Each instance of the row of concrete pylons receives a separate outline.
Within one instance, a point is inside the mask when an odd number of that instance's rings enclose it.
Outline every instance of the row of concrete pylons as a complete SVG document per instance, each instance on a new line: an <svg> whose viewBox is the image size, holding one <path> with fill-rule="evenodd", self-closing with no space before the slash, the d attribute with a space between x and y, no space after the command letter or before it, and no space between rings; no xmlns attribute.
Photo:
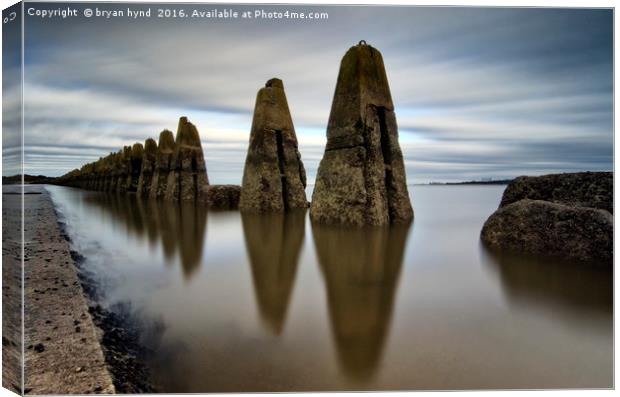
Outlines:
<svg viewBox="0 0 620 397"><path fill-rule="evenodd" d="M121 193L136 193L139 197L160 198L170 200L206 200L209 183L200 138L196 127L185 117L180 117L176 138L171 131L165 130L160 133L158 144L153 138L147 139L144 144L136 143L132 146L126 146L121 150L71 172L58 179L58 183L92 190Z"/></svg>
<svg viewBox="0 0 620 397"><path fill-rule="evenodd" d="M278 212L307 208L306 176L291 115L281 79L270 79L257 95L249 144L241 187L232 185L209 185L203 152L198 131L184 116L180 119L176 137L168 129L161 132L158 143L148 138L144 145L137 143L59 178L59 183L89 189L119 193L134 192L139 196L157 199L202 201L213 207L236 208L248 212ZM408 193L403 157L399 144L395 114L384 65L380 52L363 41L349 49L342 60L327 129L327 144L318 171L310 209L311 219L320 223L371 225L409 222L414 216Z"/></svg>

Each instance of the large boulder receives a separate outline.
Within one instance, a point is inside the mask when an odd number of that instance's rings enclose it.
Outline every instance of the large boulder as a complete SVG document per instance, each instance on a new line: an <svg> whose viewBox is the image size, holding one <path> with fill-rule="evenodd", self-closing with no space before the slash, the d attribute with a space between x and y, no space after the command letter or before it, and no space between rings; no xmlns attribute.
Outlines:
<svg viewBox="0 0 620 397"><path fill-rule="evenodd" d="M313 221L323 223L365 225L381 225L408 222L414 217L408 193L403 157L399 144L395 113L381 52L361 41L357 46L351 47L342 59L327 129L327 145L319 167L313 194L310 214Z"/></svg>
<svg viewBox="0 0 620 397"><path fill-rule="evenodd" d="M522 199L543 200L573 206L589 207L607 210L613 214L613 172L582 172L577 173L553 174L535 177L523 176L517 178L508 186L503 195L500 207L516 202Z"/></svg>
<svg viewBox="0 0 620 397"><path fill-rule="evenodd" d="M580 207L539 200L524 199L502 206L486 221L482 229L481 238L488 247L500 252L516 252L560 258L609 266L613 265L613 215L608 211L595 208Z"/></svg>
<svg viewBox="0 0 620 397"><path fill-rule="evenodd" d="M240 210L254 212L284 211L297 208L307 208L307 201L305 193L306 179L305 171L298 148L298 144L282 81L274 78L268 81L264 87L260 89L257 95L248 151L245 164L240 202Z"/></svg>

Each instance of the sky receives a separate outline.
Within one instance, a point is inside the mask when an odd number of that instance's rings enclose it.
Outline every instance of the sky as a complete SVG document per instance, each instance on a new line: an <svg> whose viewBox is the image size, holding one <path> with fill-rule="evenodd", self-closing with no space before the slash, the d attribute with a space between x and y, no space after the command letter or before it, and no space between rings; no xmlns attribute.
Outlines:
<svg viewBox="0 0 620 397"><path fill-rule="evenodd" d="M187 116L200 131L210 183L241 183L257 91L273 76L283 80L309 183L313 184L326 141L326 128L341 58L349 48L363 39L382 53L391 89L409 183L417 183L496 179L560 172L613 170L613 11L595 9L332 6L278 6L170 5L187 11L232 8L239 11L254 9L328 12L328 20L223 20L192 18L174 19L84 18L81 14L86 5L70 4L78 9L81 17L49 19L27 16L25 20L24 143L26 173L58 176L127 145L155 137L165 128L175 131L179 116ZM37 9L63 8L63 4L29 3ZM87 7L126 9L127 5L91 4ZM16 148L4 144L3 154L10 157Z"/></svg>

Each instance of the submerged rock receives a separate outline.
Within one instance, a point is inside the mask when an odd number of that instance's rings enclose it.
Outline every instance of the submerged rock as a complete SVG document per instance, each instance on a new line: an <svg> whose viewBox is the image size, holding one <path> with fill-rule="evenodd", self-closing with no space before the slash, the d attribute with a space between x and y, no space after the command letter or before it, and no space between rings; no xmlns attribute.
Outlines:
<svg viewBox="0 0 620 397"><path fill-rule="evenodd" d="M260 89L257 95L249 146L245 164L240 202L240 210L245 211L257 212L280 211L297 208L307 208L307 201L305 193L306 181L305 171L298 148L298 143L282 82L278 79L271 79L266 83L265 87Z"/></svg>
<svg viewBox="0 0 620 397"><path fill-rule="evenodd" d="M145 141L144 150L140 175L137 188L137 195L140 197L148 197L150 192L151 187L155 170L157 153L157 143L151 137Z"/></svg>
<svg viewBox="0 0 620 397"><path fill-rule="evenodd" d="M327 145L319 167L311 205L311 218L316 222L361 225L380 225L410 221L414 216L408 193L403 157L398 141L398 134L394 108L382 57L379 51L363 42L356 46L351 47L342 59L327 129Z"/></svg>
<svg viewBox="0 0 620 397"><path fill-rule="evenodd" d="M597 208L606 210L613 214L613 172L582 172L577 173L553 174L535 177L523 176L517 178L508 186L504 192L500 206L502 207L526 198L534 200L543 200L573 206Z"/></svg>
<svg viewBox="0 0 620 397"><path fill-rule="evenodd" d="M174 156L172 162L172 167L168 175L165 198L169 200L195 200L200 198L205 195L208 184L208 179L204 156L198 131L194 125L188 121L187 117L180 117L175 144Z"/></svg>
<svg viewBox="0 0 620 397"><path fill-rule="evenodd" d="M155 161L155 169L153 175L149 196L152 198L163 198L167 189L167 184L168 176L172 167L175 148L175 143L173 133L167 129L160 132L159 139Z"/></svg>
<svg viewBox="0 0 620 397"><path fill-rule="evenodd" d="M208 185L205 195L203 199L208 208L226 210L238 210L241 191L241 187L237 185Z"/></svg>
<svg viewBox="0 0 620 397"><path fill-rule="evenodd" d="M486 245L498 251L518 252L573 260L611 266L613 262L613 217L609 211L593 208L572 206L539 200L522 199L516 202L502 206L484 224L481 236Z"/></svg>

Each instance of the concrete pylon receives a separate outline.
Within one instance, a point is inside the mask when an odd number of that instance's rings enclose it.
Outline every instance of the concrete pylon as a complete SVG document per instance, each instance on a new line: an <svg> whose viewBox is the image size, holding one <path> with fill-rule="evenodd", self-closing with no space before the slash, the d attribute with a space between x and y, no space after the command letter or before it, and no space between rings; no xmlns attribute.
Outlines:
<svg viewBox="0 0 620 397"><path fill-rule="evenodd" d="M319 167L313 194L310 214L313 221L332 224L378 225L409 222L414 216L408 193L403 157L398 140L398 132L392 99L382 57L379 51L362 41L348 50L342 60L327 129L327 145Z"/></svg>
<svg viewBox="0 0 620 397"><path fill-rule="evenodd" d="M157 153L157 144L154 139L148 138L145 142L144 147L144 151L139 179L136 192L138 197L149 197L149 195L155 170L155 166Z"/></svg>
<svg viewBox="0 0 620 397"><path fill-rule="evenodd" d="M142 168L142 163L144 152L144 146L140 143L135 143L131 148L128 174L126 184L128 192L137 192L137 189Z"/></svg>
<svg viewBox="0 0 620 397"><path fill-rule="evenodd" d="M159 138L156 156L154 172L149 193L149 198L163 198L167 189L167 181L172 165L174 155L175 147L174 135L171 131L166 129L160 133Z"/></svg>
<svg viewBox="0 0 620 397"><path fill-rule="evenodd" d="M181 117L179 121L175 144L175 149L172 168L168 176L165 199L170 200L191 200L202 199L206 194L206 190L209 184L204 156L198 131L194 125L190 122L187 117Z"/></svg>
<svg viewBox="0 0 620 397"><path fill-rule="evenodd" d="M307 208L307 201L305 193L306 181L305 171L298 148L298 144L282 81L275 78L269 80L259 91L257 95L248 151L245 164L240 201L240 210L250 212L280 212L298 208Z"/></svg>

